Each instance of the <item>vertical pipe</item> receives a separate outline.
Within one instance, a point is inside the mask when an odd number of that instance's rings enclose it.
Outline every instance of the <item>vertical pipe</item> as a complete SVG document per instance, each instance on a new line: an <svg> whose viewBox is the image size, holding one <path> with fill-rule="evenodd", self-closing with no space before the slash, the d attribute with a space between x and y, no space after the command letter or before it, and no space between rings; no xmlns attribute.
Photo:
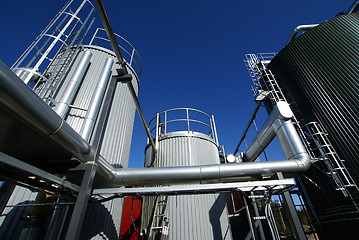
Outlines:
<svg viewBox="0 0 359 240"><path fill-rule="evenodd" d="M211 121L213 125L213 131L212 129L214 137L214 138L216 142L217 146L219 146L218 136L217 133L216 126L213 114L212 116L212 120L211 118L212 121Z"/></svg>
<svg viewBox="0 0 359 240"><path fill-rule="evenodd" d="M159 135L159 123L160 125L159 120L159 113L157 113L156 120L156 130L155 145L156 149L158 149Z"/></svg>
<svg viewBox="0 0 359 240"><path fill-rule="evenodd" d="M111 58L107 58L106 60L101 74L92 99L89 105L85 119L81 129L80 134L83 139L88 140L90 139L90 135L92 131L96 121L102 102L112 71L112 67L114 62Z"/></svg>
<svg viewBox="0 0 359 240"><path fill-rule="evenodd" d="M74 73L72 78L68 84L64 93L57 106L56 107L55 111L60 117L64 118L69 110L69 106L73 100L83 79L87 69L90 63L90 60L92 56L92 53L88 51L85 51L79 63L75 72Z"/></svg>
<svg viewBox="0 0 359 240"><path fill-rule="evenodd" d="M186 112L187 124L188 132L190 132L190 125L189 120L190 122L189 117L189 111L187 107Z"/></svg>
<svg viewBox="0 0 359 240"><path fill-rule="evenodd" d="M133 47L131 57L129 65L131 66L132 64L133 59L135 50Z"/></svg>
<svg viewBox="0 0 359 240"><path fill-rule="evenodd" d="M165 136L167 132L167 110L165 113L165 134L164 132Z"/></svg>

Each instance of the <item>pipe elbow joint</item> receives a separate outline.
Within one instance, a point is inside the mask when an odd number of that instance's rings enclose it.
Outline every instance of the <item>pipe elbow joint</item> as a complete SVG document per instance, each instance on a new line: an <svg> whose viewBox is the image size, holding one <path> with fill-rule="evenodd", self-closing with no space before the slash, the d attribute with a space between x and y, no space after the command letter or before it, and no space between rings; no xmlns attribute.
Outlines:
<svg viewBox="0 0 359 240"><path fill-rule="evenodd" d="M304 154L298 158L297 159L296 161L298 166L298 169L303 173L309 170L312 164L312 160L310 156L308 154Z"/></svg>

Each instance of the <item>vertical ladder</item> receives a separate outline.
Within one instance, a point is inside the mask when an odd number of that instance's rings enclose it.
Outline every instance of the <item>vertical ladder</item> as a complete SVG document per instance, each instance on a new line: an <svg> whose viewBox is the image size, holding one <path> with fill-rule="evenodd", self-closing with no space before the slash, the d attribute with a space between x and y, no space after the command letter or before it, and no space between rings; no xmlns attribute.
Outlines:
<svg viewBox="0 0 359 240"><path fill-rule="evenodd" d="M262 88L260 81L261 76L260 71L257 64L259 61L259 60L256 54L246 54L245 57L244 61L250 76L252 80L251 89L252 94L253 96L257 96Z"/></svg>
<svg viewBox="0 0 359 240"><path fill-rule="evenodd" d="M57 91L61 85L73 62L74 57L79 53L80 49L80 45L74 47L67 47L56 55L55 59L52 60L50 65L44 75L48 77L47 81L43 82L38 86L36 86L34 90L43 100L45 102L51 106L51 104L55 104L53 101L57 93Z"/></svg>
<svg viewBox="0 0 359 240"><path fill-rule="evenodd" d="M168 198L168 196L161 196L157 199L154 212L153 219L149 235L150 240L151 239L159 239L164 240L168 239L169 229L169 220L166 214L166 210Z"/></svg>
<svg viewBox="0 0 359 240"><path fill-rule="evenodd" d="M359 192L358 188L345 166L345 160L340 159L328 138L328 135L323 128L320 123L316 122L310 122L303 127L304 131L306 132L308 137L312 142L313 148L312 146L313 152L317 153L317 157L323 160L328 171L328 173L333 179L337 187L336 189L343 192L344 196L348 197L353 190Z"/></svg>
<svg viewBox="0 0 359 240"><path fill-rule="evenodd" d="M328 170L328 174L332 177L337 187L336 189L342 191L345 197L351 197L350 192L359 192L359 190L345 166L344 160L340 159L334 148L330 142L327 135L319 123L309 123L302 128L298 120L293 116L292 120L301 139L305 146L308 153L315 158L322 158ZM274 105L279 101L286 101L286 100L274 76L270 70L266 68L266 65L270 59L262 54L247 54L245 57L245 63L252 79L252 88L257 88L251 91L255 93L259 93L261 89L270 92L270 102ZM269 57L273 55L269 53Z"/></svg>

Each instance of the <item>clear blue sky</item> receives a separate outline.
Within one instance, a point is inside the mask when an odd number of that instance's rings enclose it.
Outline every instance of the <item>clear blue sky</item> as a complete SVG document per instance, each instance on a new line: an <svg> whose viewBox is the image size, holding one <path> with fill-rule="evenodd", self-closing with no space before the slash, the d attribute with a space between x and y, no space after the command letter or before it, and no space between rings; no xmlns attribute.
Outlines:
<svg viewBox="0 0 359 240"><path fill-rule="evenodd" d="M236 1L190 0L175 1L103 0L106 9L115 32L125 37L139 52L143 65L143 73L140 80L140 89L139 100L148 122L157 112L176 107L190 107L199 109L215 116L220 144L225 145L227 154L233 152L255 107L254 102L249 90L250 79L242 60L245 53L278 52L285 44L292 30L298 25L320 23L333 18L339 12L349 8L354 0L310 0ZM18 1L4 1L0 9L0 60L10 66L31 43L66 2L62 0L50 1L40 0L30 1L20 0ZM131 166L142 166L146 141L146 136L137 115L136 117L131 156ZM276 151L268 156L275 159L280 156ZM101 24L99 17L97 17L97 25Z"/></svg>

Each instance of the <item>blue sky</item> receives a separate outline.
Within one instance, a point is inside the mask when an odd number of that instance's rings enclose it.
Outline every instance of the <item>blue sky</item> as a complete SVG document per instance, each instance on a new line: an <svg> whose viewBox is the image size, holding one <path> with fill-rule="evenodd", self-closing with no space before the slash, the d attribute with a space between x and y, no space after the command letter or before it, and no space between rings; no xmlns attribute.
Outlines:
<svg viewBox="0 0 359 240"><path fill-rule="evenodd" d="M187 1L141 1L137 0L127 1L117 1L103 0L106 9L115 32L125 37L138 51L142 59L143 71L140 81L139 101L148 122L156 113L175 107L190 107L199 109L215 116L220 144L225 145L227 154L233 152L255 108L255 104L249 90L250 79L242 60L245 53L278 52L285 44L292 30L298 25L320 23L333 18L338 12L347 10L354 0L317 0L231 1L227 0L217 1ZM66 2L61 0L53 1L38 0L34 1L4 1L0 10L0 60L10 66L31 43ZM142 166L146 141L146 136L138 117L136 116L131 155L131 166ZM272 152L268 153L269 159L281 158L278 148L274 146ZM99 17L97 17L97 25L101 25Z"/></svg>

